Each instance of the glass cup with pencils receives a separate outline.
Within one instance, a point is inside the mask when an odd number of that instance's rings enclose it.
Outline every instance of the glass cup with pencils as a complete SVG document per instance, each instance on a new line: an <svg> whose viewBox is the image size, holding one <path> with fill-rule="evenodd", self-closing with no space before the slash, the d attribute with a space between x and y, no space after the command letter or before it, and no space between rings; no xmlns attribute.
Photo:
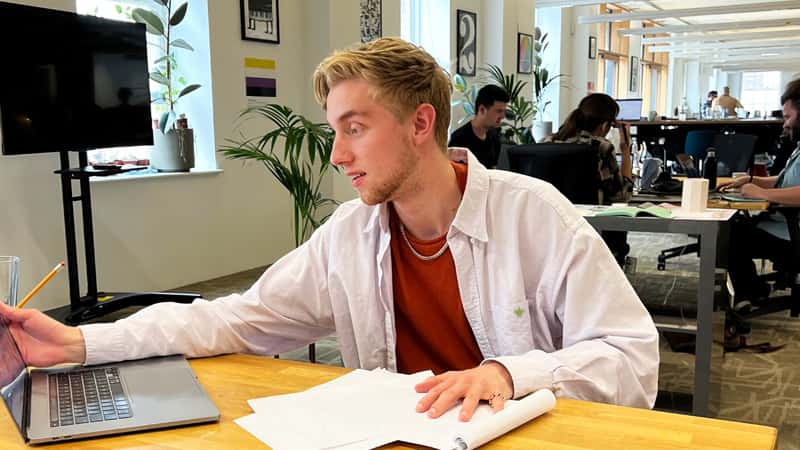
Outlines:
<svg viewBox="0 0 800 450"><path fill-rule="evenodd" d="M7 304L12 307L16 306L18 297L19 261L19 257L15 256L0 256L0 301Z"/></svg>

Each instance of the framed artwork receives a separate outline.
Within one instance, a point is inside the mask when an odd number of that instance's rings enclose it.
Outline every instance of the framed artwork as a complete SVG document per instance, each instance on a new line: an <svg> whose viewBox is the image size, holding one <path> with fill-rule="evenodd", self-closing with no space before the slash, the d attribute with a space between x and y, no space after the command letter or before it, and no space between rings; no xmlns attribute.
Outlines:
<svg viewBox="0 0 800 450"><path fill-rule="evenodd" d="M242 39L272 43L278 44L280 42L279 35L279 9L278 0L240 0L241 27Z"/></svg>
<svg viewBox="0 0 800 450"><path fill-rule="evenodd" d="M456 46L457 64L457 73L461 75L471 76L475 76L476 72L476 42L477 24L476 13L463 10L457 10L457 24L456 28L457 32Z"/></svg>
<svg viewBox="0 0 800 450"><path fill-rule="evenodd" d="M589 36L589 53L588 55L589 59L596 59L597 55L597 38L594 36Z"/></svg>
<svg viewBox="0 0 800 450"><path fill-rule="evenodd" d="M630 56L630 75L629 92L638 92L639 88L639 58L636 56Z"/></svg>
<svg viewBox="0 0 800 450"><path fill-rule="evenodd" d="M517 73L528 74L532 73L533 47L533 36L530 34L522 33L518 33L517 58Z"/></svg>
<svg viewBox="0 0 800 450"><path fill-rule="evenodd" d="M382 0L360 0L360 34L362 43L369 42L382 36Z"/></svg>

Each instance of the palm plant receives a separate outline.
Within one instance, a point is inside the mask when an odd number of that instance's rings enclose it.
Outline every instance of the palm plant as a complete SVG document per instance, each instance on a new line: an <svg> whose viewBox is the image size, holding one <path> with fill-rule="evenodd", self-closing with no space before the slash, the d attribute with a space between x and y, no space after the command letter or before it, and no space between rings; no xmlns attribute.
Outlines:
<svg viewBox="0 0 800 450"><path fill-rule="evenodd" d="M228 159L253 160L260 162L290 194L293 200L293 228L296 247L300 245L331 215L318 216L322 207L338 204L335 200L325 197L321 191L321 184L325 175L330 168L338 169L330 163L334 134L330 127L323 123L313 123L288 107L275 104L268 104L245 109L240 115L238 119L265 118L276 127L262 136L234 140L228 139L229 144L219 149Z"/></svg>
<svg viewBox="0 0 800 450"><path fill-rule="evenodd" d="M460 107L464 110L464 115L457 123L460 125L469 120L475 115L475 111L474 107L477 96L477 86L474 84L469 86L466 80L459 74L455 74L453 77L453 90L458 93L461 97L451 101L451 110Z"/></svg>
<svg viewBox="0 0 800 450"><path fill-rule="evenodd" d="M520 144L533 143L530 127L525 124L535 115L536 111L534 103L526 98L521 94L527 85L527 82L516 78L515 74L505 74L499 66L490 64L487 68L481 68L488 74L491 81L500 86L509 94L510 99L506 115L506 118L512 122L505 122L501 127L501 132L507 140Z"/></svg>

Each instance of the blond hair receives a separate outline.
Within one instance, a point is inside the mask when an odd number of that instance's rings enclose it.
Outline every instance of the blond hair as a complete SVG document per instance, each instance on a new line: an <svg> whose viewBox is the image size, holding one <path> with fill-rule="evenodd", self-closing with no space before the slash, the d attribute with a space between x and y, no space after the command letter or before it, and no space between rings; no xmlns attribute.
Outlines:
<svg viewBox="0 0 800 450"><path fill-rule="evenodd" d="M363 79L370 84L370 97L384 106L400 120L403 120L421 104L431 104L436 112L434 131L436 142L443 150L447 148L448 128L450 120L450 102L451 84L447 72L439 66L431 55L421 48L398 38L380 38L349 50L337 51L322 61L315 71L313 78L314 89L316 98L323 108L327 109L327 97L330 91L337 83L353 79Z"/></svg>

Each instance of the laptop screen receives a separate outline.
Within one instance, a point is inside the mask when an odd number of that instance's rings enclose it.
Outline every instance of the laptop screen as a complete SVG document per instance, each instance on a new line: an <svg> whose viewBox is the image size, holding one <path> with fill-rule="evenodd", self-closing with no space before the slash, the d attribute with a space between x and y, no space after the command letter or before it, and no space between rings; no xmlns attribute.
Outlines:
<svg viewBox="0 0 800 450"><path fill-rule="evenodd" d="M632 99L617 99L617 102L620 108L617 118L618 120L629 121L637 121L641 119L642 102L642 98L634 98Z"/></svg>
<svg viewBox="0 0 800 450"><path fill-rule="evenodd" d="M28 373L24 361L8 327L6 318L0 317L0 394L9 412L20 431L24 435L23 425L25 396L25 384Z"/></svg>

